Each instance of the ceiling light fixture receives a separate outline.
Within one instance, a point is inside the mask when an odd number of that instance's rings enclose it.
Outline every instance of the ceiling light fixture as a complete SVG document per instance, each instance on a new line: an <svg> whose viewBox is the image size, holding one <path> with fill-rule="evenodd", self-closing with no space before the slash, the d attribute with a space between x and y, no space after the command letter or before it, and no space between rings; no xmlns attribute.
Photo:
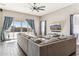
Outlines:
<svg viewBox="0 0 79 59"><path fill-rule="evenodd" d="M33 6L32 4L30 9L33 11L35 10L35 11L39 12L41 10L42 11L46 10L44 8L47 6L37 6L37 3L33 3Z"/></svg>

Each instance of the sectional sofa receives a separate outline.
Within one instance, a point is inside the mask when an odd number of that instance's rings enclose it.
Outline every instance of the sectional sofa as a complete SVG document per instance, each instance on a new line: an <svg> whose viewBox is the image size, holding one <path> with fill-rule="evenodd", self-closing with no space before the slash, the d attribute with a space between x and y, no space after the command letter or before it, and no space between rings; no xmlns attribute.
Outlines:
<svg viewBox="0 0 79 59"><path fill-rule="evenodd" d="M22 33L20 33L16 36L18 36L18 41L17 42L18 44L25 53L27 56L67 56L72 54L76 52L76 38L72 36L68 36L65 38L52 38L49 40L48 40L45 38L38 38L34 36L27 35ZM41 40L41 44L40 42ZM40 41L39 42L39 40L40 40Z"/></svg>

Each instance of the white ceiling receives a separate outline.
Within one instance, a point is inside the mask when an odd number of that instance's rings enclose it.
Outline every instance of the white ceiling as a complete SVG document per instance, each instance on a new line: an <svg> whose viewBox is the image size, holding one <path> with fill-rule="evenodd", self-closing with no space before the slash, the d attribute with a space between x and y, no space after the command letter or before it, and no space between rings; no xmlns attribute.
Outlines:
<svg viewBox="0 0 79 59"><path fill-rule="evenodd" d="M20 12L30 14L40 16L53 12L57 10L68 6L72 4L70 3L39 3L36 5L41 6L46 6L46 7L44 11L36 12L38 11L32 11L30 8L30 3L0 3L0 8L7 9L5 10L10 10Z"/></svg>

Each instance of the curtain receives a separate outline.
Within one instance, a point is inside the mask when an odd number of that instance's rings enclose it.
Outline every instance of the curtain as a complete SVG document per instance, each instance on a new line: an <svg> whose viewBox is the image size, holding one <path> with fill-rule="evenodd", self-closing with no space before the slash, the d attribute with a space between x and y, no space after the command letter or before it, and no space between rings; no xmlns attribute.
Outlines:
<svg viewBox="0 0 79 59"><path fill-rule="evenodd" d="M32 29L34 30L34 34L37 35L35 28L35 25L34 20L26 20Z"/></svg>
<svg viewBox="0 0 79 59"><path fill-rule="evenodd" d="M5 40L4 31L8 29L12 23L13 19L13 17L7 17L7 15L4 19L3 27L1 33L1 41L4 41Z"/></svg>
<svg viewBox="0 0 79 59"><path fill-rule="evenodd" d="M70 15L70 35L73 35L73 15Z"/></svg>
<svg viewBox="0 0 79 59"><path fill-rule="evenodd" d="M42 35L42 29L41 31L42 28L41 27L42 23L41 25L42 21L40 21L40 35Z"/></svg>
<svg viewBox="0 0 79 59"><path fill-rule="evenodd" d="M46 28L47 24L46 19L45 21L45 34L44 32L45 36L47 33L46 29L48 28Z"/></svg>

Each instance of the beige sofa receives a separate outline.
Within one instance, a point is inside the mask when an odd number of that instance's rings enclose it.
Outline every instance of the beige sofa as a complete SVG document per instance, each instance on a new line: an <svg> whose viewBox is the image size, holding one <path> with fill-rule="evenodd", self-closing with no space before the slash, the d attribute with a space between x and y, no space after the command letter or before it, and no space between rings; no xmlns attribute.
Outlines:
<svg viewBox="0 0 79 59"><path fill-rule="evenodd" d="M27 52L27 45L28 47L27 42L28 42L27 37L23 36L25 35L20 34L16 35L18 36L18 41L17 41L19 46L20 46L26 55Z"/></svg>
<svg viewBox="0 0 79 59"><path fill-rule="evenodd" d="M17 37L18 41L17 42L20 47L27 56L28 54L28 49L29 51L28 45L31 44L27 42L30 40L30 37L36 37L31 35L29 36L24 33L20 33L17 35L18 39Z"/></svg>
<svg viewBox="0 0 79 59"><path fill-rule="evenodd" d="M18 43L19 45L28 56L66 56L70 55L75 52L76 52L76 38L72 37L67 37L66 39L62 39L54 41L42 42L44 43L39 44L35 43L32 39L28 39L27 36L27 35L18 34Z"/></svg>

